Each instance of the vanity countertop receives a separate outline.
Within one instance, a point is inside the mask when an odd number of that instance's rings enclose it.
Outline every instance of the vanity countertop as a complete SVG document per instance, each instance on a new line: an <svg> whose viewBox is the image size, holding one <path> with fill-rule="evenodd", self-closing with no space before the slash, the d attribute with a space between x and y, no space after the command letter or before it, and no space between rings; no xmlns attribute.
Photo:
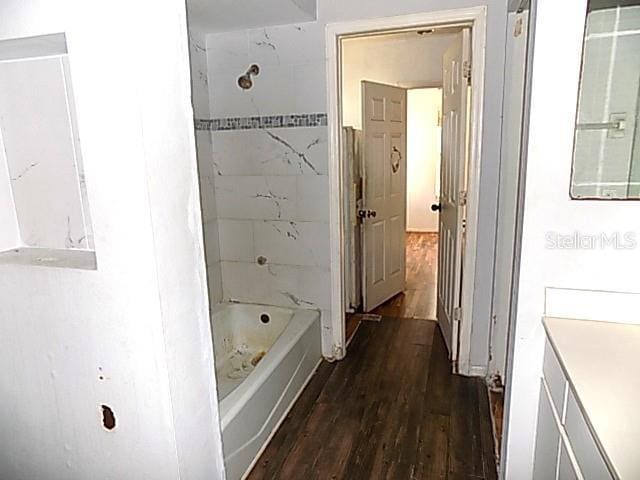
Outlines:
<svg viewBox="0 0 640 480"><path fill-rule="evenodd" d="M621 479L640 479L640 325L555 318L545 318L544 323L549 339L578 401L593 435L610 469Z"/></svg>

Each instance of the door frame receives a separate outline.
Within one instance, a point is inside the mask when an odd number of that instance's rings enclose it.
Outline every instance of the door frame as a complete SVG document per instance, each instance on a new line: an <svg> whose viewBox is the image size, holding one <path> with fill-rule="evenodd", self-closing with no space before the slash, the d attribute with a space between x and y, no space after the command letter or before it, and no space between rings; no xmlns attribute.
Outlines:
<svg viewBox="0 0 640 480"><path fill-rule="evenodd" d="M342 107L341 102L341 39L346 37L365 36L439 26L467 26L471 27L472 51L472 85L469 124L469 145L467 199L467 217L466 240L464 252L462 292L462 315L459 333L459 359L455 369L462 374L472 374L469 361L472 329L473 291L475 277L478 207L482 144L486 31L486 5L466 8L445 10L398 16L376 18L328 24L326 28L326 38L329 150L330 234L332 357L338 361L346 355L344 278L343 265L344 252L343 197L341 142Z"/></svg>

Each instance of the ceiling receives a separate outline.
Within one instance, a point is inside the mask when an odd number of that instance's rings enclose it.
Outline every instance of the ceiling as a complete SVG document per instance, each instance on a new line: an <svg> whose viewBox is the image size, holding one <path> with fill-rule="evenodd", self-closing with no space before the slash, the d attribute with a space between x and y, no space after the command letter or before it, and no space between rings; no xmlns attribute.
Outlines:
<svg viewBox="0 0 640 480"><path fill-rule="evenodd" d="M312 21L316 19L316 0L187 0L187 7L189 26L191 30L204 34L278 25Z"/></svg>

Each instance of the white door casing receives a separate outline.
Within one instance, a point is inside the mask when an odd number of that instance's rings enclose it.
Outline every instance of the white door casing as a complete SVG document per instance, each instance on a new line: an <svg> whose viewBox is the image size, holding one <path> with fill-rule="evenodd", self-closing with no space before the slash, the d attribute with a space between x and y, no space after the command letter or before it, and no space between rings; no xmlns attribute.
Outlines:
<svg viewBox="0 0 640 480"><path fill-rule="evenodd" d="M398 87L363 81L362 86L363 164L363 231L363 299L365 311L369 311L404 290L406 261L405 255L406 205L406 90Z"/></svg>
<svg viewBox="0 0 640 480"><path fill-rule="evenodd" d="M351 36L400 30L405 31L410 28L420 29L449 24L467 25L471 28L473 65L471 74L473 87L470 94L469 109L469 148L467 221L464 266L465 274L462 287L462 314L457 371L463 374L480 376L486 374L486 368L481 365L473 364L471 359L472 343L472 314L476 309L473 295L474 286L480 275L486 279L487 271L476 264L476 243L478 236L478 209L483 148L482 144L485 88L487 29L487 5L392 16L376 17L327 24L325 39L327 63L326 74L328 105L330 218L331 302L332 358L343 359L346 353L345 305L343 269L344 241L342 218L342 209L344 194L342 186L342 159L340 154L342 121L341 116L341 39ZM481 322L478 330L484 329Z"/></svg>
<svg viewBox="0 0 640 480"><path fill-rule="evenodd" d="M457 361L458 345L459 321L461 317L461 296L466 207L467 112L468 86L467 77L470 73L470 31L465 27L454 44L445 53L443 59L443 114L441 180L439 226L438 280L437 317L452 361Z"/></svg>

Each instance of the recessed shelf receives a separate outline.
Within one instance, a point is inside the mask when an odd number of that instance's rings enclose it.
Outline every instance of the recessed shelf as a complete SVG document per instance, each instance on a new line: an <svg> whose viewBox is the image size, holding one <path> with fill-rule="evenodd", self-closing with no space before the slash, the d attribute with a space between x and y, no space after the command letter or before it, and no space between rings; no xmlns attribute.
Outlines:
<svg viewBox="0 0 640 480"><path fill-rule="evenodd" d="M95 257L91 224L80 148L67 50L64 33L40 37L6 40L0 43L0 263L66 266L70 268L95 268ZM86 259L93 255L93 260Z"/></svg>
<svg viewBox="0 0 640 480"><path fill-rule="evenodd" d="M22 247L11 250L0 252L0 264L29 265L36 265L52 267L92 270L97 269L95 251L89 250L53 249L26 247Z"/></svg>

